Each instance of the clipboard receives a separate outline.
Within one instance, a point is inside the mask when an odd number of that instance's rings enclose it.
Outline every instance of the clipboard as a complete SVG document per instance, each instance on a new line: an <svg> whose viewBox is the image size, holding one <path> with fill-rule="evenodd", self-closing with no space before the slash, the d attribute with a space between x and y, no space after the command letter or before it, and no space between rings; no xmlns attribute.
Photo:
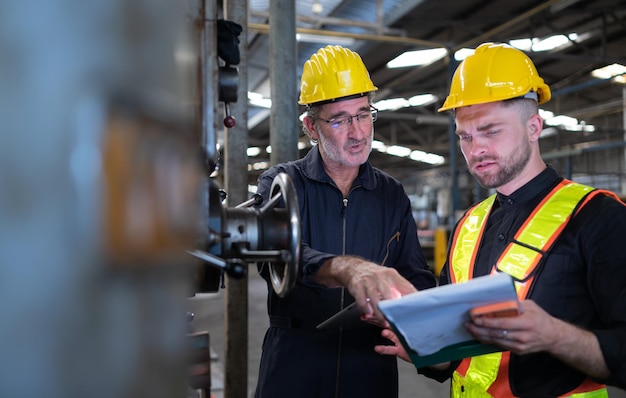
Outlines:
<svg viewBox="0 0 626 398"><path fill-rule="evenodd" d="M512 277L504 273L499 273L475 278L467 282L436 287L404 296L398 299L385 300L379 303L379 309L383 312L395 334L417 368L478 355L504 350L499 346L481 343L473 338L465 328L464 323L470 319L470 311L475 308L509 301L519 304Z"/></svg>
<svg viewBox="0 0 626 398"><path fill-rule="evenodd" d="M321 330L325 330L337 328L351 328L363 326L365 323L360 320L361 314L355 302L354 302L349 305L324 321L317 325L315 329Z"/></svg>
<svg viewBox="0 0 626 398"><path fill-rule="evenodd" d="M471 340L455 344L445 347L438 351L432 354L420 356L419 354L409 347L402 335L392 323L391 328L398 338L414 365L416 369L450 361L460 360L464 358L496 352L502 352L503 348L490 344L484 344L476 340Z"/></svg>

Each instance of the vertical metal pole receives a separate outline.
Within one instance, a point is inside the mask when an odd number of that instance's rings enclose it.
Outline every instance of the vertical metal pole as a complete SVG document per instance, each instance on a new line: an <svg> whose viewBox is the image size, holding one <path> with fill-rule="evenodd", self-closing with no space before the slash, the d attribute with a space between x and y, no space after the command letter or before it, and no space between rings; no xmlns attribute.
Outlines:
<svg viewBox="0 0 626 398"><path fill-rule="evenodd" d="M572 179L573 170L572 159L573 161L572 156L568 156L564 159L565 163L565 173L564 171L565 178L570 179Z"/></svg>
<svg viewBox="0 0 626 398"><path fill-rule="evenodd" d="M455 132L455 123L453 117L450 117L449 132L450 174L452 184L451 189L451 201L452 207L449 219L449 223L452 227L456 220L456 213L459 208L460 197L459 190L457 159L457 140ZM450 52L449 55L450 59L449 66L449 74L450 78L449 81L451 81L458 64L454 57L454 52Z"/></svg>
<svg viewBox="0 0 626 398"><path fill-rule="evenodd" d="M270 45L270 72L272 105L270 117L270 142L272 149L269 161L274 164L296 159L298 155L297 144L298 140L297 79L296 68L297 50L296 46L295 1L270 0L270 29L269 33Z"/></svg>
<svg viewBox="0 0 626 398"><path fill-rule="evenodd" d="M376 7L376 14L377 34L379 35L383 35L384 33L383 29L384 27L384 15L383 0L377 0Z"/></svg>
<svg viewBox="0 0 626 398"><path fill-rule="evenodd" d="M217 160L216 138L217 126L217 109L218 101L217 90L218 62L217 55L216 6L215 1L205 0L201 0L200 7L200 15L202 19L201 39L200 70L200 75L202 87L201 109L202 115L202 144L208 159Z"/></svg>
<svg viewBox="0 0 626 398"><path fill-rule="evenodd" d="M247 0L229 0L223 2L224 18L242 26L243 30L239 38L240 63L237 67L238 73L237 102L229 105L232 114L236 120L235 127L225 130L225 183L228 196L228 206L232 207L248 199L247 140L248 113L247 96L248 83L247 74L248 55L247 46ZM225 367L224 384L225 398L247 398L248 336L248 276L240 279L227 278L226 287L225 314ZM249 267L254 273L256 267Z"/></svg>

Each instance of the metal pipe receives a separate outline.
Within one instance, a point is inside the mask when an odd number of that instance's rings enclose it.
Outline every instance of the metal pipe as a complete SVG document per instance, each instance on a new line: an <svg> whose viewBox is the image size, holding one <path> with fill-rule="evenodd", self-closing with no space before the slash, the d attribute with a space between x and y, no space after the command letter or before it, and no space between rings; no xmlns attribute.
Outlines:
<svg viewBox="0 0 626 398"><path fill-rule="evenodd" d="M415 120L418 125L422 124L439 125L448 125L450 122L450 118L442 115L419 115L415 117Z"/></svg>
<svg viewBox="0 0 626 398"><path fill-rule="evenodd" d="M460 200L459 177L457 167L457 150L456 127L452 114L450 114L449 119L450 122L448 130L449 142L449 168L452 181L451 190L451 201L452 207L448 223L454 225L456 218L456 211L459 210L460 204ZM450 83L458 65L458 61L455 60L451 52L449 67L448 66L449 74L449 81Z"/></svg>
<svg viewBox="0 0 626 398"><path fill-rule="evenodd" d="M441 48L445 47L443 44L436 42L429 41L412 38L404 37L380 35L361 34L345 32L325 30L305 28L296 28L296 33L302 33L345 38L353 38L359 40L386 42L422 46L430 48ZM267 33L271 30L268 24L248 23L248 29L251 31L256 31L260 33Z"/></svg>
<svg viewBox="0 0 626 398"><path fill-rule="evenodd" d="M211 162L217 162L217 147L216 142L217 120L216 115L218 114L217 110L218 100L216 87L217 83L218 70L217 47L216 11L214 2L203 0L200 12L203 19L201 34L201 54L200 54L202 90L202 145L207 159Z"/></svg>
<svg viewBox="0 0 626 398"><path fill-rule="evenodd" d="M270 157L271 165L297 159L298 155L297 143L298 139L298 113L296 101L298 91L296 86L297 76L297 47L295 31L295 17L296 13L295 2L276 0L270 0L270 20L272 27L269 33L270 47L269 45L270 79L272 98L272 107L270 113L270 143L272 150Z"/></svg>
<svg viewBox="0 0 626 398"><path fill-rule="evenodd" d="M473 47L477 44L487 41L492 40L493 37L502 32L518 24L528 22L529 18L562 1L563 0L549 0L544 3L539 5L492 29L474 38L456 46L455 46L454 50L470 47Z"/></svg>
<svg viewBox="0 0 626 398"><path fill-rule="evenodd" d="M586 88L595 86L597 85L610 83L610 79L596 79L594 78L581 83L576 85L566 87L552 92L552 98L554 98L572 93Z"/></svg>
<svg viewBox="0 0 626 398"><path fill-rule="evenodd" d="M622 141L621 140L617 141L612 141L599 144L595 144L585 147L578 146L570 149L558 150L542 154L542 158L545 160L549 160L558 158L578 156L584 153L611 149L623 147L626 147L626 140Z"/></svg>
<svg viewBox="0 0 626 398"><path fill-rule="evenodd" d="M384 21L384 17L383 0L377 0L376 7L376 18L377 24L376 22L377 28L376 32L379 36L383 34Z"/></svg>
<svg viewBox="0 0 626 398"><path fill-rule="evenodd" d="M332 25L346 27L346 26L355 27L361 27L367 29L375 30L379 34L386 33L391 34L402 35L406 33L403 30L385 27L382 23L382 21L375 24L363 21L358 21L349 19L324 16L326 17L314 17L302 15L298 15L294 18L298 21L316 25ZM269 18L270 13L262 12L255 12L250 15L265 18Z"/></svg>

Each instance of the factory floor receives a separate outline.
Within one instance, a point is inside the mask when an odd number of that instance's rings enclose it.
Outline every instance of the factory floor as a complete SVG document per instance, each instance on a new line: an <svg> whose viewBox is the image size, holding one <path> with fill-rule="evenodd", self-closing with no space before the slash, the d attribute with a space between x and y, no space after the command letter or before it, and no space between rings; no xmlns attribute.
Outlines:
<svg viewBox="0 0 626 398"><path fill-rule="evenodd" d="M208 331L210 335L210 342L212 354L211 370L212 374L211 381L212 385L211 398L224 398L223 388L224 372L223 360L224 356L224 301L225 293L223 289L216 293L201 294L189 299L190 311L194 313L194 319L191 323L191 331ZM253 397L257 379L263 337L268 325L266 309L266 296L267 292L265 283L252 266L249 273L248 322L249 337L248 342L248 397ZM442 384L417 374L413 365L399 359L399 382L400 388L399 398L432 397L449 397L449 381ZM626 398L626 391L613 388L609 388L609 397L614 398Z"/></svg>

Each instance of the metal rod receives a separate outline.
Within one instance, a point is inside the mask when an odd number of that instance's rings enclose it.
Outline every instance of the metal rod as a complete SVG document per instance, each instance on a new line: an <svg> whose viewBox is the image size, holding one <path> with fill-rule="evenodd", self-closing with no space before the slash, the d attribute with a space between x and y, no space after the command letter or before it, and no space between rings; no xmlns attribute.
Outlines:
<svg viewBox="0 0 626 398"><path fill-rule="evenodd" d="M247 98L248 82L248 47L246 22L247 22L248 0L223 0L224 18L242 26L239 46L240 62L238 66L239 84L237 90L238 101L230 104L231 111L236 120L236 125L226 130L224 135L225 149L225 183L229 197L228 202L235 204L243 202L249 195L247 181L247 170L248 104ZM248 281L247 274L238 279L226 278L225 323L225 358L224 397L229 398L246 398L248 394Z"/></svg>
<svg viewBox="0 0 626 398"><path fill-rule="evenodd" d="M530 17L539 13L557 3L561 2L563 0L549 0L529 10L482 34L472 39L454 47L455 51L462 48L473 47L477 44L491 39L499 33L520 23L526 23Z"/></svg>
<svg viewBox="0 0 626 398"><path fill-rule="evenodd" d="M217 97L217 92L218 60L215 54L217 54L217 32L215 14L216 11L214 2L208 1L203 1L201 5L200 14L202 18L201 41L200 68L202 87L202 96L201 100L202 110L202 145L208 160L212 162L217 162L217 156L216 133L217 125L216 115L219 113L217 107L218 102Z"/></svg>
<svg viewBox="0 0 626 398"><path fill-rule="evenodd" d="M296 28L296 33L302 33L336 37L352 38L362 40L386 42L422 46L430 48L444 48L445 46L441 43L405 37L380 35L361 34L335 31L305 28ZM248 29L251 31L256 31L260 33L268 33L270 29L269 25L265 24L248 23Z"/></svg>
<svg viewBox="0 0 626 398"><path fill-rule="evenodd" d="M245 208L261 204L263 200L263 197L259 194L255 193L252 198L246 201L239 204L240 205L235 206L235 208Z"/></svg>
<svg viewBox="0 0 626 398"><path fill-rule="evenodd" d="M400 29L390 28L386 27L380 22L373 24L368 22L349 19L325 16L327 17L314 17L302 15L299 15L294 18L299 21L316 25L332 25L346 27L346 26L355 27L360 27L373 30L380 34L385 33L399 35L403 35L404 31ZM255 12L250 15L265 18L269 18L269 13L265 12Z"/></svg>
<svg viewBox="0 0 626 398"><path fill-rule="evenodd" d="M272 149L269 160L272 165L298 159L297 135L298 127L298 109L295 99L298 93L297 80L297 70L300 66L296 64L297 60L297 45L295 31L295 21L296 9L295 2L276 0L270 0L270 10L272 25L272 29L269 34L270 48L269 46L270 80L272 99L272 103L270 119L270 144Z"/></svg>

